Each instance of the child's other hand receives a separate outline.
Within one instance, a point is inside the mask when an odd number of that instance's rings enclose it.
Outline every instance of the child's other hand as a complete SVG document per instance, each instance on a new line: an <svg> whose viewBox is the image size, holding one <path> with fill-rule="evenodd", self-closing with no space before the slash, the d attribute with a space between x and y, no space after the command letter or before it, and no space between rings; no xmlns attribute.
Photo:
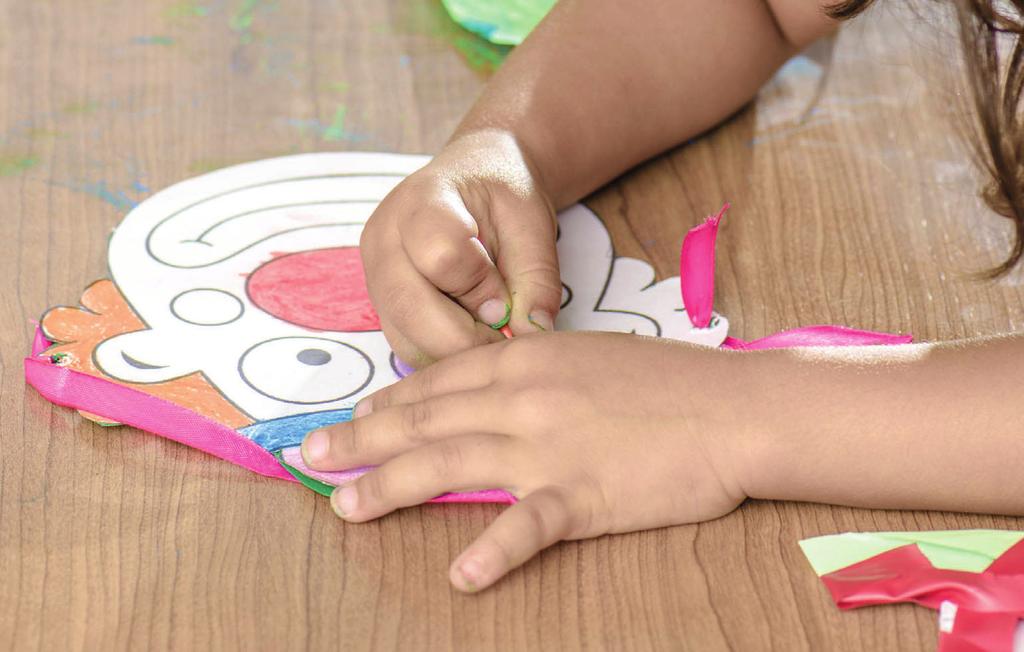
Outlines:
<svg viewBox="0 0 1024 652"><path fill-rule="evenodd" d="M450 357L362 400L355 409L356 419L310 434L301 447L308 466L323 471L375 464L381 465L349 485L336 489L331 499L335 510L347 520L361 523L448 492L503 487L520 500L501 514L452 564L450 578L457 588L471 591L486 587L554 542L712 519L732 511L748 496L743 484L748 472L746 433L757 427L731 407L722 390L743 391L745 356L657 339L609 333L555 333L525 337L481 347Z"/></svg>
<svg viewBox="0 0 1024 652"><path fill-rule="evenodd" d="M399 357L416 368L471 347L503 339L496 330L508 322L514 334L550 330L561 301L561 288L555 247L556 223L552 206L536 182L532 167L513 138L504 132L486 131L457 137L432 162L403 181L383 201L365 226L360 244L369 293L379 315L385 336Z"/></svg>

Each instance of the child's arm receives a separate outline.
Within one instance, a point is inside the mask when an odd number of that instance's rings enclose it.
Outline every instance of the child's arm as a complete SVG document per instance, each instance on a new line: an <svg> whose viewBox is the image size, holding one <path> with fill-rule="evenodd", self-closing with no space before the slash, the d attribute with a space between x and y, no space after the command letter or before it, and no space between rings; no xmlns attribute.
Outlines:
<svg viewBox="0 0 1024 652"><path fill-rule="evenodd" d="M834 27L815 0L730 0L726 2L663 0L635 3L612 0L562 0L535 32L511 54L443 151L429 165L400 184L368 221L361 244L368 287L386 336L399 357L418 366L473 346L502 339L486 325L500 326L507 318L516 335L550 328L562 298L555 248L554 210L572 202L632 166L716 124L745 103L788 56Z"/></svg>
<svg viewBox="0 0 1024 652"><path fill-rule="evenodd" d="M504 64L457 130L455 136L498 127L514 135L536 168L541 187L558 209L574 202L631 167L714 126L751 99L760 87L786 59L835 28L835 22L825 15L822 2L814 0L731 0L727 2L664 0L636 3L613 0L563 0Z"/></svg>
<svg viewBox="0 0 1024 652"><path fill-rule="evenodd" d="M1020 409L1024 387L1024 336L1012 336L951 343L898 346L760 352L750 358L766 381L765 392L745 399L751 418L766 417L764 432L750 441L753 464L745 488L748 496L831 503L874 508L949 510L1001 514L1024 514L1024 421Z"/></svg>
<svg viewBox="0 0 1024 652"><path fill-rule="evenodd" d="M952 344L740 352L706 349L664 340L607 333L557 333L521 338L451 356L359 402L355 420L312 433L302 445L308 465L325 471L376 463L380 466L332 494L332 504L347 521L363 522L447 492L492 487L506 488L522 500L502 513L452 564L451 579L463 591L485 587L553 542L712 519L731 511L748 496L832 503L877 508L931 509L1024 515L1024 423L1019 407L1024 375L1024 336Z"/></svg>

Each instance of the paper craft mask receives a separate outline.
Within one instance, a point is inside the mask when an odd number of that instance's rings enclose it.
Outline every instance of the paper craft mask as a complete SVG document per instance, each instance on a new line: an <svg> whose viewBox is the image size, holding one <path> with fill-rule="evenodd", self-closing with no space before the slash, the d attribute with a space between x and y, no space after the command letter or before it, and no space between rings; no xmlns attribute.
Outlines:
<svg viewBox="0 0 1024 652"><path fill-rule="evenodd" d="M989 651L1024 652L1024 629L1020 626L1024 613L1024 532L992 530L963 530L957 531L855 533L817 537L799 542L804 553L840 608L844 609L899 602L912 602L939 610L939 652L974 652Z"/></svg>
<svg viewBox="0 0 1024 652"><path fill-rule="evenodd" d="M176 184L150 197L127 215L109 242L110 277L86 288L79 307L53 307L43 316L33 356L26 360L26 379L50 400L77 409L100 422L125 423L183 442L263 474L292 479L271 453L297 446L309 429L349 419L354 402L409 372L390 351L367 295L358 246L361 229L381 199L406 176L430 160L420 156L362 153L324 153L283 157L231 167ZM646 262L616 256L604 225L588 208L577 204L559 215L558 251L563 283L563 305L555 323L558 329L632 332L719 347L727 336L727 321L716 314L704 328L694 328L684 310L677 277L655 282L653 270ZM480 492L456 499L507 500L505 492Z"/></svg>

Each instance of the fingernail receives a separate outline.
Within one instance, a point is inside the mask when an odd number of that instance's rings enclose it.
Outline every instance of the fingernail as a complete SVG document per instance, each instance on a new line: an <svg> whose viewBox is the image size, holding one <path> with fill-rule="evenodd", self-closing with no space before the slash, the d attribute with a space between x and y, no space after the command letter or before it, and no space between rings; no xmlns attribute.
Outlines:
<svg viewBox="0 0 1024 652"><path fill-rule="evenodd" d="M471 558L461 562L459 566L459 572L467 589L475 592L482 583L482 579L483 569L481 563L475 559Z"/></svg>
<svg viewBox="0 0 1024 652"><path fill-rule="evenodd" d="M306 436L300 448L300 452L307 465L315 464L324 460L327 458L330 442L329 434L321 430L315 430Z"/></svg>
<svg viewBox="0 0 1024 652"><path fill-rule="evenodd" d="M357 507L358 503L358 495L354 486L350 485L345 485L335 489L331 495L331 505L337 515L343 518L353 513Z"/></svg>
<svg viewBox="0 0 1024 652"><path fill-rule="evenodd" d="M366 416L372 412L372 400L368 397L357 402L352 414L353 418L358 418Z"/></svg>
<svg viewBox="0 0 1024 652"><path fill-rule="evenodd" d="M535 311L529 314L528 321L540 331L554 331L554 324L551 315L544 311Z"/></svg>
<svg viewBox="0 0 1024 652"><path fill-rule="evenodd" d="M497 330L506 325L510 319L511 311L511 306L508 304L496 299L489 299L482 304L479 309L479 317L485 323L489 324L491 328Z"/></svg>

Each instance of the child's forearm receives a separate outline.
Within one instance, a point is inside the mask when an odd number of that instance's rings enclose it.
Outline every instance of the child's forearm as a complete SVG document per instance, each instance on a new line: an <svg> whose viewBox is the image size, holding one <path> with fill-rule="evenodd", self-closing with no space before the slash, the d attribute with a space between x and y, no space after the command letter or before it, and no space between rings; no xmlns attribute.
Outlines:
<svg viewBox="0 0 1024 652"><path fill-rule="evenodd" d="M797 50L834 28L815 0L732 0L723 3L698 0L656 0L639 4L614 0L561 0L551 14L507 60L458 129L455 136L495 128L512 132L536 167L540 181L557 207L571 203L634 165L715 125L750 100L775 69Z"/></svg>
<svg viewBox="0 0 1024 652"><path fill-rule="evenodd" d="M1024 337L1004 338L935 345L775 351L752 355L751 362L760 367L762 389L750 406L753 414L765 415L766 430L752 434L748 442L751 484L746 490L754 497L821 502L876 508L928 509L1024 515L1024 418L1020 411L1024 386Z"/></svg>

